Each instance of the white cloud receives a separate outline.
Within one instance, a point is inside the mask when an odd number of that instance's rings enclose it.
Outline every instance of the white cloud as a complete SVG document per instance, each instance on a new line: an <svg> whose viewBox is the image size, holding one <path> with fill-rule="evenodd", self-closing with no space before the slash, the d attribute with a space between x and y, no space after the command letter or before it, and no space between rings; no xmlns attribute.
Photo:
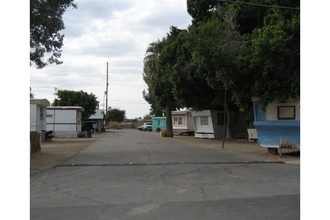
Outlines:
<svg viewBox="0 0 330 220"><path fill-rule="evenodd" d="M176 26L180 28L187 28L190 23L191 19L186 10L186 0L92 0L76 0L79 9L68 9L63 17L66 29L62 32L65 34L62 56L63 64L48 66L40 70L30 67L31 75L30 79L32 91L36 98L47 98L51 103L54 99L54 88L72 90L82 90L96 95L102 106L105 102L104 95L106 84L106 63L109 62L109 106L119 108L126 111L126 116L130 118L141 117L149 113L150 105L142 98L142 91L147 88L142 78L144 54L149 44L166 36L170 26Z"/></svg>

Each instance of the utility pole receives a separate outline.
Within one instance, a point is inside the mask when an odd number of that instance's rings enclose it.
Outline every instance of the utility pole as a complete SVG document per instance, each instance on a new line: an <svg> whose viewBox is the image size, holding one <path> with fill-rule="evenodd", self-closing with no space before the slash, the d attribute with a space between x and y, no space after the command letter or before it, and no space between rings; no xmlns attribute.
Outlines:
<svg viewBox="0 0 330 220"><path fill-rule="evenodd" d="M108 84L109 86L108 79L108 63L107 61L106 72L106 89L105 94L106 102L105 109L103 117L103 123L104 129L105 131L106 121L106 116L108 108ZM104 103L103 106L104 108Z"/></svg>
<svg viewBox="0 0 330 220"><path fill-rule="evenodd" d="M227 105L226 96L227 96L226 94L227 92L225 88L224 95L224 107L223 122L223 138L222 149L224 149L225 143L226 125L226 113Z"/></svg>
<svg viewBox="0 0 330 220"><path fill-rule="evenodd" d="M53 132L55 132L55 122L56 124L55 116L56 112L55 111L55 101L57 94L57 90L58 90L55 86L54 91L55 91L54 94L55 98L54 96L53 109Z"/></svg>
<svg viewBox="0 0 330 220"><path fill-rule="evenodd" d="M108 85L109 87L108 78L108 63L107 61L106 75L106 93L105 91L106 95L106 113L108 109Z"/></svg>

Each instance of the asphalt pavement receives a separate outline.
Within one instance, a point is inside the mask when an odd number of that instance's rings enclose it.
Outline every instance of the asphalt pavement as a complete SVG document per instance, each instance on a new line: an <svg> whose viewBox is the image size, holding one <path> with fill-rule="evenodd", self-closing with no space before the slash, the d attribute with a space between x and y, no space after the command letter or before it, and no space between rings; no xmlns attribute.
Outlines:
<svg viewBox="0 0 330 220"><path fill-rule="evenodd" d="M239 219L300 219L300 166L285 163L265 161L256 155L222 151L193 144L174 138L161 138L156 132L143 132L136 130L111 130L108 134L72 158L52 169L32 175L30 185L31 211L31 219L68 219L72 220L95 219Z"/></svg>

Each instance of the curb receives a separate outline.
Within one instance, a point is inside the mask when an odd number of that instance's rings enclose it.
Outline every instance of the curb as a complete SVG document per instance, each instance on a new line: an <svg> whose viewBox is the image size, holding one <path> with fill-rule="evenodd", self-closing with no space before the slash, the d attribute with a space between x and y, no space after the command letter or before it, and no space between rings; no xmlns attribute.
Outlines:
<svg viewBox="0 0 330 220"><path fill-rule="evenodd" d="M300 166L300 160L294 160L290 161L286 161L283 163L287 164Z"/></svg>

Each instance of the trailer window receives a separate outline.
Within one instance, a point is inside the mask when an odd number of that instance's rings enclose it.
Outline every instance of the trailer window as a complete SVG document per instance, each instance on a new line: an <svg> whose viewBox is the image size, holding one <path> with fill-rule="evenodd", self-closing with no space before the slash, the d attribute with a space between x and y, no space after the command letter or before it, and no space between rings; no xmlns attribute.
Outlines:
<svg viewBox="0 0 330 220"><path fill-rule="evenodd" d="M201 116L201 125L208 125L208 116Z"/></svg>
<svg viewBox="0 0 330 220"><path fill-rule="evenodd" d="M290 120L295 119L295 106L278 106L277 111L278 120Z"/></svg>
<svg viewBox="0 0 330 220"><path fill-rule="evenodd" d="M177 116L175 116L174 119L174 125L183 125L183 117Z"/></svg>

